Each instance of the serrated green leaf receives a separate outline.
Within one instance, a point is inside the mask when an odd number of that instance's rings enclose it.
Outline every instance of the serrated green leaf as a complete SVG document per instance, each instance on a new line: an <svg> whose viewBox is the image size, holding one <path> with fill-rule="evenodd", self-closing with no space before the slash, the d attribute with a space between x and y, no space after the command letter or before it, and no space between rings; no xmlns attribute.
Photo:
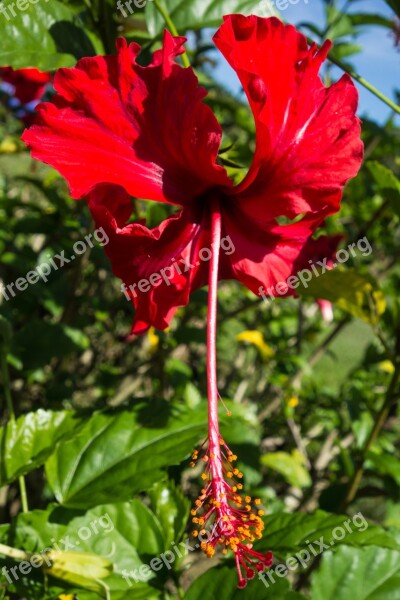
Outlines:
<svg viewBox="0 0 400 600"><path fill-rule="evenodd" d="M127 500L137 493L146 489L163 477L166 468L185 459L204 433L206 425L206 415L202 412L181 412L169 417L157 427L151 419L147 424L141 421L140 410L115 414L94 414L82 428L78 436L61 444L47 463L46 468L49 483L59 502L67 506L85 508L106 502Z"/></svg>
<svg viewBox="0 0 400 600"><path fill-rule="evenodd" d="M318 551L319 545L315 543L323 540L324 544L333 548L342 544L354 546L379 546L391 549L399 548L398 542L387 532L382 528L369 524L360 512L350 517L332 514L322 511L318 511L313 514L306 514L300 513L294 514L278 513L265 517L266 533L262 541L257 544L257 548L265 551L270 550L280 555L293 554L303 549L307 549L307 544L315 542L313 547ZM344 530L343 539L338 539L343 533L335 529L340 528Z"/></svg>

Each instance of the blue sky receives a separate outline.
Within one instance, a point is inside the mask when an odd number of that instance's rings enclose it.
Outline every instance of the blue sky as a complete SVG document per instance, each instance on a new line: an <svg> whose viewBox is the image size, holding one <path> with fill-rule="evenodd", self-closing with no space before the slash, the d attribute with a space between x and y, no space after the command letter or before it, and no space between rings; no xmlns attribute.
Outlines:
<svg viewBox="0 0 400 600"><path fill-rule="evenodd" d="M400 51L395 50L393 37L387 28L376 26L367 26L363 34L358 37L356 42L364 47L363 52L353 56L350 60L358 74L366 79L391 99L395 100L394 91L396 87L400 90ZM312 22L320 26L324 24L324 4L322 0L308 0L308 4L301 0L297 5L289 5L281 14L284 20L295 25L305 21ZM357 84L360 94L359 113L361 117L366 116L382 123L388 118L391 110L371 93ZM394 13L384 0L353 0L351 12L379 14L393 19ZM214 74L228 89L239 94L240 85L235 74L222 57ZM342 72L335 68L333 75L337 78ZM212 57L216 58L215 52Z"/></svg>

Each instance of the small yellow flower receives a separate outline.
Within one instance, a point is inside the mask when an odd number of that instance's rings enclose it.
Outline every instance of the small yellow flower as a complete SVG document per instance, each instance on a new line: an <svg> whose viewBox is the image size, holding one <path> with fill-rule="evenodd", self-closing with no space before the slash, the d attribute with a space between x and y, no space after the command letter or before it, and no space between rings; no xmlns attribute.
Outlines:
<svg viewBox="0 0 400 600"><path fill-rule="evenodd" d="M263 335L260 331L254 330L247 330L242 332L236 336L236 340L255 346L260 352L262 356L265 360L271 359L274 355L274 351L265 341Z"/></svg>
<svg viewBox="0 0 400 600"><path fill-rule="evenodd" d="M159 345L160 339L158 335L156 335L155 331L156 330L152 327L151 326L148 332L148 342L150 353L153 353L157 351Z"/></svg>
<svg viewBox="0 0 400 600"><path fill-rule="evenodd" d="M393 374L395 367L392 361L390 360L387 360L380 362L378 365L379 368L386 373L391 374Z"/></svg>
<svg viewBox="0 0 400 600"><path fill-rule="evenodd" d="M5 154L9 154L16 153L18 149L17 145L13 140L9 138L5 138L0 144L0 153Z"/></svg>
<svg viewBox="0 0 400 600"><path fill-rule="evenodd" d="M300 402L298 396L291 396L287 401L287 406L292 408L296 408L299 404Z"/></svg>

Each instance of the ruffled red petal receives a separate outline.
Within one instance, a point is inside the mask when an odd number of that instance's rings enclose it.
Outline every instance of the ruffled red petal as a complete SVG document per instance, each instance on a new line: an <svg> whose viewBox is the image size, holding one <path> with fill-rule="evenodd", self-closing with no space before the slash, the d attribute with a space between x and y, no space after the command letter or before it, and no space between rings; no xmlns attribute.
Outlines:
<svg viewBox="0 0 400 600"><path fill-rule="evenodd" d="M309 48L306 38L290 25L285 25L276 18L265 19L253 16L232 15L227 17L214 39L215 43L236 71L248 97L255 119L257 133L255 158L248 175L236 190L241 210L246 214L266 223L281 215L293 218L302 213L324 211L328 214L338 211L343 187L349 178L355 176L360 167L363 155L363 147L360 137L360 121L355 115L358 95L350 77L345 74L336 84L326 88L317 74L332 44L328 41L318 50L315 44Z"/></svg>
<svg viewBox="0 0 400 600"><path fill-rule="evenodd" d="M287 288L286 293L281 293L276 290L277 284L286 282L289 277L296 274L299 266L304 264L304 248L313 232L321 223L324 217L323 215L308 217L297 223L289 225L270 224L267 228L262 222L258 222L257 217L249 218L233 201L231 205L224 206L223 213L223 221L226 234L230 237L235 248L235 252L229 257L235 277L257 295L261 294L260 287L264 292L271 288L271 296L283 296L296 294L291 288Z"/></svg>
<svg viewBox="0 0 400 600"><path fill-rule="evenodd" d="M191 292L207 283L208 265L210 258L210 217L209 210L198 204L184 208L176 215L163 221L160 226L150 230L142 223L132 223L124 226L120 225L124 221L123 206L128 211L129 199L124 189L110 186L90 195L88 199L89 207L98 227L103 227L109 239L105 250L111 262L113 271L125 284L125 296L132 301L136 309L132 333L139 334L144 333L151 325L163 331L168 326L178 307L185 306L188 302ZM221 277L228 278L233 276L227 256L222 253L220 267ZM114 212L110 211L110 198L113 198Z"/></svg>
<svg viewBox="0 0 400 600"><path fill-rule="evenodd" d="M73 198L81 198L103 184L121 185L132 196L184 205L215 185L231 185L225 169L215 164L221 139L221 130L211 110L202 101L207 92L200 87L192 69L183 69L174 61L182 51L184 38L174 38L166 31L162 50L156 53L152 63L146 67L140 66L137 61L140 48L136 43L129 46L123 38L117 41L118 56L86 58L79 61L76 68L58 70L54 85L58 93L53 102L39 105L37 123L23 134L23 139L31 149L33 156L53 166L68 180Z"/></svg>

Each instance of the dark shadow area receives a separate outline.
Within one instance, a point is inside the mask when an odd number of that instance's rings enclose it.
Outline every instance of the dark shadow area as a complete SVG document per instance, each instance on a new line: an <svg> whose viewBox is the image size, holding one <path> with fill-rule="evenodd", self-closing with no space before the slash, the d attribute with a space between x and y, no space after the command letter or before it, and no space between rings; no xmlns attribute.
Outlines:
<svg viewBox="0 0 400 600"><path fill-rule="evenodd" d="M67 21L59 21L51 26L49 31L57 47L57 51L61 53L72 54L77 60L81 58L96 55L96 51L90 39L86 34L84 30L77 26Z"/></svg>

